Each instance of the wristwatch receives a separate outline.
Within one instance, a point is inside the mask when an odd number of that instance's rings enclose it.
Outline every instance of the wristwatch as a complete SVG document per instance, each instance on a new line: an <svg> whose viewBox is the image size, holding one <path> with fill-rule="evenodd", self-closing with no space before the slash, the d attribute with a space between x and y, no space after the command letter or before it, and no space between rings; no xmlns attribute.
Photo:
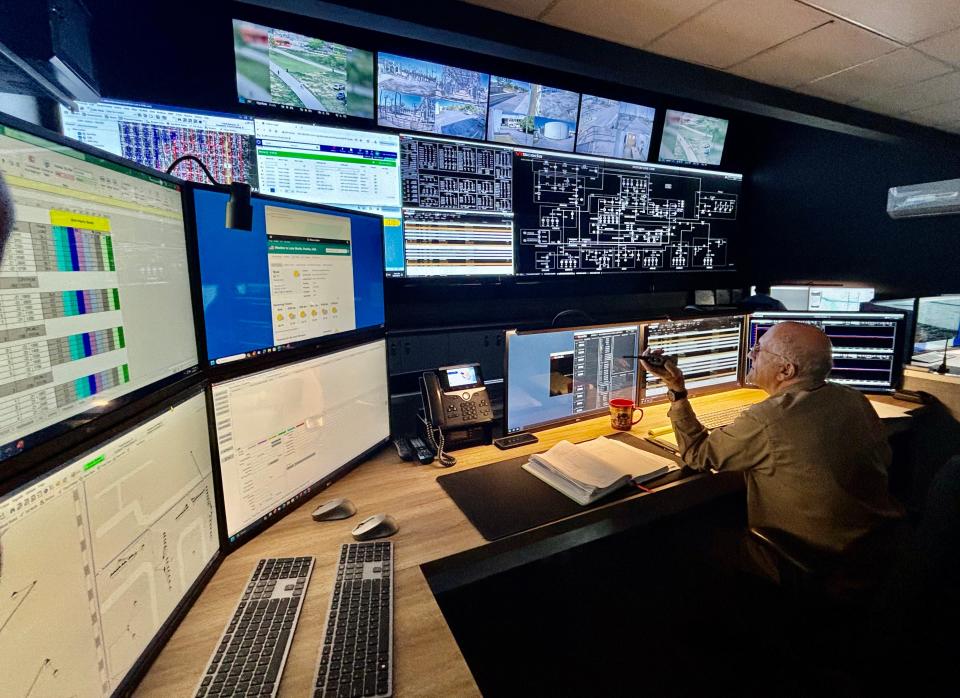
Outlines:
<svg viewBox="0 0 960 698"><path fill-rule="evenodd" d="M670 402L675 402L679 400L686 399L688 394L687 390L683 389L676 391L669 389L667 394Z"/></svg>

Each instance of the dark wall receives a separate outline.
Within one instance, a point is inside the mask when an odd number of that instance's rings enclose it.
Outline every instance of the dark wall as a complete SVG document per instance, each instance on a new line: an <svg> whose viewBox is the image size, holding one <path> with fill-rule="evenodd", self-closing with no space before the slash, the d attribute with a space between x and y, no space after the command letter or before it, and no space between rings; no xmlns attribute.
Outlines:
<svg viewBox="0 0 960 698"><path fill-rule="evenodd" d="M756 161L750 176L750 203L751 267L772 281L862 281L892 296L932 295L960 290L960 216L894 220L886 214L887 189L893 186L960 177L960 161L957 151L922 144L890 144L782 122L759 119L753 132Z"/></svg>

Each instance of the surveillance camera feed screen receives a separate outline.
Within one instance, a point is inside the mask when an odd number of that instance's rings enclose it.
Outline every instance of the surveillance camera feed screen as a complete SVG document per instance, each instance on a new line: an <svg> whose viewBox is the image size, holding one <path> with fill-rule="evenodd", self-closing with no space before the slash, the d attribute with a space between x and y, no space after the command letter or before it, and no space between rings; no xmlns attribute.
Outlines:
<svg viewBox="0 0 960 698"><path fill-rule="evenodd" d="M482 140L486 132L486 115L490 78L488 74L380 52L378 56L378 96L377 119L381 126Z"/></svg>
<svg viewBox="0 0 960 698"><path fill-rule="evenodd" d="M238 98L240 102L274 106L308 112L373 119L373 53L296 33L239 20L233 20Z"/></svg>
<svg viewBox="0 0 960 698"><path fill-rule="evenodd" d="M493 75L490 85L489 107L487 114L487 140L514 145L530 146L572 152L574 147L579 99L578 93Z"/></svg>
<svg viewBox="0 0 960 698"><path fill-rule="evenodd" d="M580 153L605 156L614 158L645 161L648 157L655 113L655 108L588 95L583 95L581 107L576 151Z"/></svg>
<svg viewBox="0 0 960 698"><path fill-rule="evenodd" d="M659 154L659 162L683 164L720 165L729 123L726 119L705 116L667 109L665 119Z"/></svg>

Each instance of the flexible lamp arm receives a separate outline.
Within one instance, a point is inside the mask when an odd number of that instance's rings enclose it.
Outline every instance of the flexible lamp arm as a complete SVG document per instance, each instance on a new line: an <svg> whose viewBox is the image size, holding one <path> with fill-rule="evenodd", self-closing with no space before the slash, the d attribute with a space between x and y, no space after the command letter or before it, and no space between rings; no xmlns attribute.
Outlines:
<svg viewBox="0 0 960 698"><path fill-rule="evenodd" d="M179 157L172 161L170 165L166 169L166 174L170 174L179 164L185 161L192 161L199 165L199 166L212 184L220 186L220 183L215 179L206 166L200 159L193 155L188 154Z"/></svg>

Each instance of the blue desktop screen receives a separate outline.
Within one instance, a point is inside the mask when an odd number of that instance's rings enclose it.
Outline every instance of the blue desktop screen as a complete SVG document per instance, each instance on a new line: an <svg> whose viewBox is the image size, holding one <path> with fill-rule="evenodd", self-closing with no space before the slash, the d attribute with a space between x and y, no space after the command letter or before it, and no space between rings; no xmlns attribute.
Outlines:
<svg viewBox="0 0 960 698"><path fill-rule="evenodd" d="M193 190L208 361L215 364L300 345L325 337L384 324L384 270L382 218L325 207L266 199L253 195L253 231L229 229L224 226L228 194L204 189Z"/></svg>

